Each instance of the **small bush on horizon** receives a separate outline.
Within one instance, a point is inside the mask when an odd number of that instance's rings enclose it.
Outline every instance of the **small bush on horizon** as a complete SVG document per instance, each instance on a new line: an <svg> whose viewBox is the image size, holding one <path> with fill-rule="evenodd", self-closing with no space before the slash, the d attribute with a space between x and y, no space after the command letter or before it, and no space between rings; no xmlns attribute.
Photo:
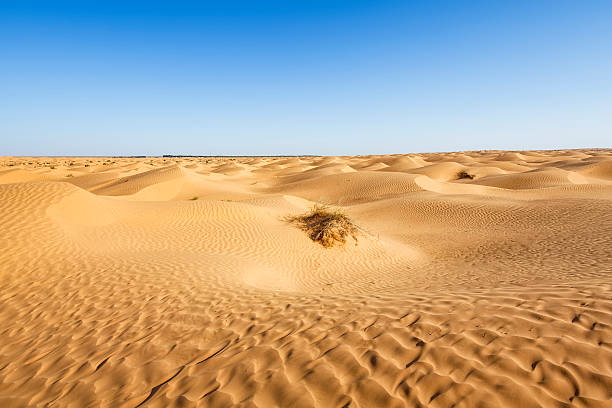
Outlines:
<svg viewBox="0 0 612 408"><path fill-rule="evenodd" d="M462 170L457 174L457 178L460 179L474 179L475 176L471 174L464 170Z"/></svg>
<svg viewBox="0 0 612 408"><path fill-rule="evenodd" d="M199 197L196 196L190 199L191 200L198 200Z"/></svg>

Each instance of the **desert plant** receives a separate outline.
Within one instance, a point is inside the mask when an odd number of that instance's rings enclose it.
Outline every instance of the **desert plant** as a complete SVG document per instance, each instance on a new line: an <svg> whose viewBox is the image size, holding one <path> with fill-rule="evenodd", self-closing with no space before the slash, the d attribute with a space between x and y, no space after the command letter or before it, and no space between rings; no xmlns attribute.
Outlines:
<svg viewBox="0 0 612 408"><path fill-rule="evenodd" d="M66 177L69 178L74 176L71 174L67 174Z"/></svg>
<svg viewBox="0 0 612 408"><path fill-rule="evenodd" d="M464 170L462 170L457 174L457 178L460 179L474 179L475 176L471 174Z"/></svg>
<svg viewBox="0 0 612 408"><path fill-rule="evenodd" d="M195 200L193 201L198 200L199 197L196 196L190 199L191 200Z"/></svg>
<svg viewBox="0 0 612 408"><path fill-rule="evenodd" d="M297 225L301 229L307 233L312 240L319 243L326 248L332 247L336 244L344 245L348 236L353 237L357 242L359 229L347 215L340 209L333 209L328 206L319 204L315 204L309 212L301 215L287 217L286 220Z"/></svg>

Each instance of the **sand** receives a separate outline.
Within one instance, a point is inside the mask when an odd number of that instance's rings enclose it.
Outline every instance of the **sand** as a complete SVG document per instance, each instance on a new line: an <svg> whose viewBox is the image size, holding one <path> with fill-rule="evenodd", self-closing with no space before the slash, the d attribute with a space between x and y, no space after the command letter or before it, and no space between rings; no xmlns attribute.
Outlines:
<svg viewBox="0 0 612 408"><path fill-rule="evenodd" d="M509 152L498 151L347 157L216 158L0 158L0 407L405 407L612 407L612 150ZM285 219L310 209L316 201L342 207L361 229L359 241L325 249Z"/></svg>

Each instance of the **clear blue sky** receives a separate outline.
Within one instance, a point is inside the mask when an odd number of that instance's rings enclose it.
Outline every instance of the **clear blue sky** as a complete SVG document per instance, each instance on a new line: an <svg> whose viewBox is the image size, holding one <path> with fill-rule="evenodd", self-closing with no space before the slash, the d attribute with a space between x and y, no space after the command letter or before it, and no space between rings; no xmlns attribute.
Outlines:
<svg viewBox="0 0 612 408"><path fill-rule="evenodd" d="M0 1L0 155L271 154L353 154L496 149L612 147L612 1L278 1L74 1Z"/></svg>

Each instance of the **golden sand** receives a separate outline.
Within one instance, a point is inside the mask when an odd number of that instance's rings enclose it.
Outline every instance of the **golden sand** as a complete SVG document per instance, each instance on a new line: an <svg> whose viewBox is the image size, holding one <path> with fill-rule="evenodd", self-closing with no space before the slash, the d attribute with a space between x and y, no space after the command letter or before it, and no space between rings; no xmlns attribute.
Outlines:
<svg viewBox="0 0 612 408"><path fill-rule="evenodd" d="M612 407L612 152L604 150L512 152L498 151L351 157L239 158L0 158L0 407L347 407ZM361 229L359 240L330 248L317 244L286 218L306 212L315 202L341 207Z"/></svg>

